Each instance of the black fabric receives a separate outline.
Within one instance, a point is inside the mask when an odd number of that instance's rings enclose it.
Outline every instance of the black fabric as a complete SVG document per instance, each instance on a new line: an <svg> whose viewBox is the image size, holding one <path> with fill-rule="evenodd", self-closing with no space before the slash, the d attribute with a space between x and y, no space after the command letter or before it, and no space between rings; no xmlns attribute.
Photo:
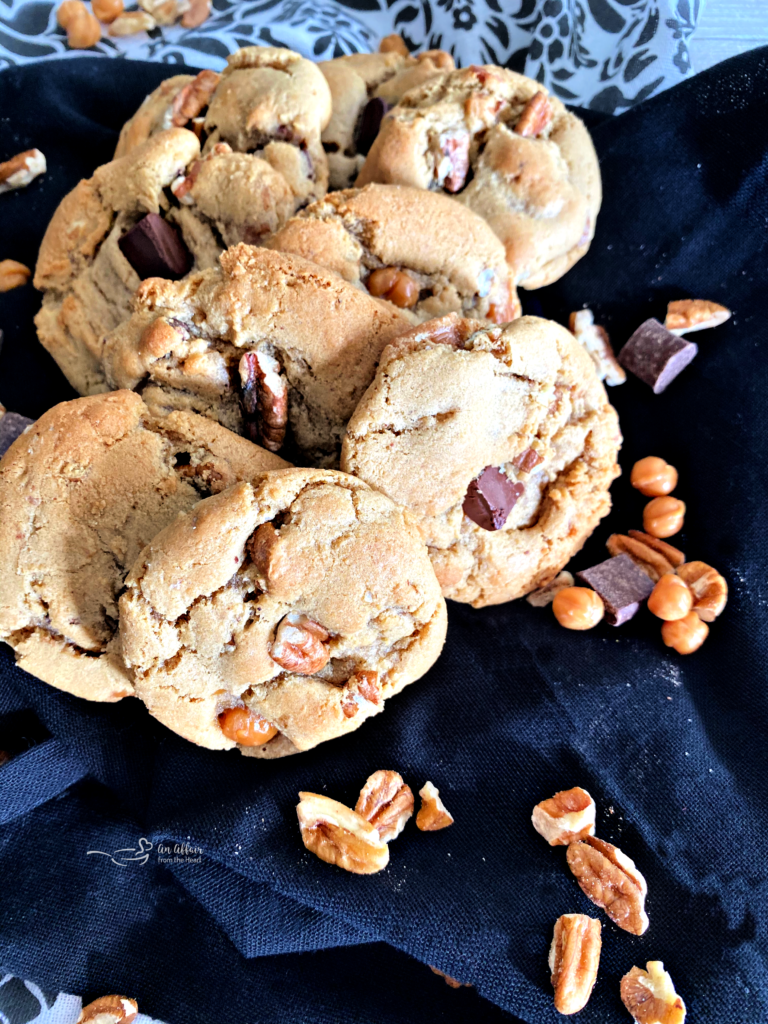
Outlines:
<svg viewBox="0 0 768 1024"><path fill-rule="evenodd" d="M143 1009L170 1022L510 1020L498 1007L536 1024L556 1021L546 960L554 919L579 910L602 918L604 943L599 981L581 1020L598 1024L628 1020L618 996L619 978L633 965L660 958L671 972L695 1022L759 1024L768 1020L766 728L766 505L768 329L763 307L768 255L768 140L765 129L768 49L738 57L593 130L604 176L605 199L591 252L560 283L523 297L525 309L564 321L569 311L588 304L619 346L648 315L663 318L667 300L695 295L723 302L735 310L731 323L697 336L701 354L660 397L636 379L611 392L626 436L612 514L572 563L576 570L602 560L608 533L641 526L642 498L628 486L628 469L637 457L658 453L677 466L688 518L678 546L724 571L731 588L730 603L701 651L685 659L661 646L658 621L644 611L627 625L575 635L524 602L479 611L451 604L448 642L437 667L355 734L297 757L270 763L194 748L155 723L136 700L97 706L60 693L17 670L7 647L0 652L0 719L31 708L52 736L0 770L0 964L45 986L92 994L119 989L137 997ZM48 155L49 174L25 191L0 197L0 254L32 264L48 218L66 190L111 154L119 124L158 81L177 68L82 59L0 73L0 155L37 145ZM352 804L368 773L383 766L399 769L415 789L431 778L457 821L447 831L422 835L411 825L392 846L388 871L365 879L334 870L303 851L293 810L299 789L317 790ZM632 857L648 880L650 929L641 939L619 931L585 899L566 867L563 849L550 849L529 825L535 802L575 783L587 787L598 803L598 833ZM0 359L0 401L31 417L72 393L35 340L31 319L39 300L29 287L0 296L0 325L7 335ZM179 863L159 864L158 845L165 839L189 844ZM451 991L416 960L432 964L477 988ZM144 848L154 843L146 862L113 863L106 853Z"/></svg>

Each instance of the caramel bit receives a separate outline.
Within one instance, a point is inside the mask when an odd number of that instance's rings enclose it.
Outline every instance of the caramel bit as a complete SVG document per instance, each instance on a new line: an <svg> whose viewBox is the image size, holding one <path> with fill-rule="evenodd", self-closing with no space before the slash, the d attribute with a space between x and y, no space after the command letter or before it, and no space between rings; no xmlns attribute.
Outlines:
<svg viewBox="0 0 768 1024"><path fill-rule="evenodd" d="M707 623L701 620L696 612L692 610L682 618L672 621L664 621L661 631L663 641L666 646L671 647L680 654L685 655L693 653L700 648L708 636L709 630Z"/></svg>
<svg viewBox="0 0 768 1024"><path fill-rule="evenodd" d="M678 480L677 470L660 457L649 456L635 462L631 470L630 481L631 485L645 496L650 497L664 496L670 494L676 487Z"/></svg>
<svg viewBox="0 0 768 1024"><path fill-rule="evenodd" d="M375 771L367 780L356 803L355 811L376 828L382 840L389 842L398 836L413 813L414 807L414 799L412 791L397 772L386 770Z"/></svg>
<svg viewBox="0 0 768 1024"><path fill-rule="evenodd" d="M330 656L328 641L331 635L321 625L303 614L290 613L282 619L277 628L275 640L271 647L270 656L275 662L287 671L302 675L313 675L326 665Z"/></svg>
<svg viewBox="0 0 768 1024"><path fill-rule="evenodd" d="M5 259L0 262L0 293L9 291L26 284L31 276L31 270L25 265L17 261L10 259Z"/></svg>
<svg viewBox="0 0 768 1024"><path fill-rule="evenodd" d="M569 844L567 851L567 862L582 889L589 899L606 912L619 927L633 934L640 935L647 930L649 923L644 906L647 887L645 880L632 861L616 847L594 836L587 836L582 840Z"/></svg>
<svg viewBox="0 0 768 1024"><path fill-rule="evenodd" d="M537 832L544 837L551 846L566 845L594 834L596 811L595 803L587 791L578 786L568 790L558 792L552 797L537 804L533 811L532 822Z"/></svg>
<svg viewBox="0 0 768 1024"><path fill-rule="evenodd" d="M708 300L696 299L675 300L668 304L664 327L672 333L679 336L688 333L717 326L727 321L731 316L731 311L719 304Z"/></svg>
<svg viewBox="0 0 768 1024"><path fill-rule="evenodd" d="M379 53L386 53L393 52L405 57L409 56L409 50L403 38L398 34L391 34L382 38L379 47Z"/></svg>
<svg viewBox="0 0 768 1024"><path fill-rule="evenodd" d="M367 282L367 288L371 295L386 299L400 308L410 308L417 303L420 291L418 283L406 272L394 267L385 267L373 271L369 276Z"/></svg>
<svg viewBox="0 0 768 1024"><path fill-rule="evenodd" d="M445 807L439 795L439 790L428 780L419 792L422 802L421 807L417 815L416 822L418 828L423 831L439 830L454 824L454 819Z"/></svg>
<svg viewBox="0 0 768 1024"><path fill-rule="evenodd" d="M637 1024L683 1024L686 1014L686 1008L682 999L677 995L671 978L661 961L649 961L645 971L635 966L622 978L620 988L621 999Z"/></svg>
<svg viewBox="0 0 768 1024"><path fill-rule="evenodd" d="M544 92L539 91L528 100L514 129L515 133L524 137L535 137L541 134L551 123L553 116L552 108L548 98Z"/></svg>
<svg viewBox="0 0 768 1024"><path fill-rule="evenodd" d="M299 792L300 802L297 806L297 814L302 837L305 847L325 862L333 864L352 873L369 874L382 870L388 864L389 852L387 844L380 836L376 828L355 811L330 798L309 792Z"/></svg>
<svg viewBox="0 0 768 1024"><path fill-rule="evenodd" d="M570 587L562 589L556 594L552 603L553 612L559 624L565 628L578 631L590 629L597 625L603 618L605 611L604 603L599 594L590 588L582 587Z"/></svg>
<svg viewBox="0 0 768 1024"><path fill-rule="evenodd" d="M682 530L686 508L685 503L678 499L671 496L652 498L645 507L643 513L643 524L645 532L659 539L670 537Z"/></svg>
<svg viewBox="0 0 768 1024"><path fill-rule="evenodd" d="M665 574L658 581L648 599L648 608L654 616L666 621L675 621L683 618L690 612L693 602L692 594L685 582L678 576L671 574Z"/></svg>
<svg viewBox="0 0 768 1024"><path fill-rule="evenodd" d="M223 712L218 717L220 728L225 736L242 746L259 746L265 744L277 735L278 729L253 710L242 707L234 707Z"/></svg>
<svg viewBox="0 0 768 1024"><path fill-rule="evenodd" d="M581 914L565 914L556 921L549 957L552 984L555 990L554 1002L556 1011L564 1015L575 1014L585 1007L591 995L597 977L602 943L600 921Z"/></svg>

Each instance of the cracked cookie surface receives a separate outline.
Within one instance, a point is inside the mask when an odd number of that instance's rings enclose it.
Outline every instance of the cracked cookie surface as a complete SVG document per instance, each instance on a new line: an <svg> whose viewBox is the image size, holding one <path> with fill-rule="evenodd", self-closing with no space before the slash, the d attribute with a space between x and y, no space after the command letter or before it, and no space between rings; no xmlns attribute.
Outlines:
<svg viewBox="0 0 768 1024"><path fill-rule="evenodd" d="M378 358L386 344L411 326L411 321L392 307L364 293L331 272L296 256L240 244L221 254L220 269L209 269L176 282L155 279L145 282L136 294L134 315L104 339L104 363L108 380L114 387L142 388L142 397L157 412L184 407L211 417L238 433L262 429L258 420L248 420L244 391L249 391L244 358L261 353L272 363L274 386L287 392L287 453L297 448L302 459L325 465L336 462L345 426L364 390L373 379Z"/></svg>
<svg viewBox="0 0 768 1024"><path fill-rule="evenodd" d="M117 632L118 598L129 567L153 535L204 496L214 494L240 480L258 479L263 472L284 467L287 463L203 417L181 412L156 421L136 394L123 391L65 402L52 408L14 442L0 462L0 637L13 647L20 667L64 691L92 700L113 701L133 693L131 679L121 660Z"/></svg>
<svg viewBox="0 0 768 1024"><path fill-rule="evenodd" d="M372 140L365 137L372 134L375 138L376 123L384 110L398 103L407 91L426 82L440 71L454 68L453 58L445 51L433 50L409 56L394 52L350 54L317 64L329 84L332 103L331 119L321 135L328 161L330 189L348 188L354 181L362 167ZM382 101L371 109L369 124L362 125L366 105L373 100Z"/></svg>
<svg viewBox="0 0 768 1024"><path fill-rule="evenodd" d="M184 738L213 749L239 748L250 756L275 757L303 750L351 731L383 709L385 700L425 673L441 651L446 629L445 604L413 516L358 480L333 471L296 469L267 474L257 485L240 484L203 501L156 536L135 563L120 601L120 625L124 657L134 670L136 692L154 716ZM221 722L232 710L269 724L273 738L264 744L242 744L225 733ZM311 658L290 645L308 627ZM293 625L283 641L286 622Z"/></svg>
<svg viewBox="0 0 768 1024"><path fill-rule="evenodd" d="M269 248L296 254L332 270L357 287L384 297L392 294L394 305L407 309L417 323L455 311L469 317L503 323L513 319L521 313L514 282L505 258L504 247L486 222L468 208L455 204L447 196L405 186L372 184L362 188L334 192L300 212L266 243ZM395 287L377 286L376 270L395 271ZM406 276L398 286L397 274Z"/></svg>
<svg viewBox="0 0 768 1024"><path fill-rule="evenodd" d="M120 249L120 240L147 215L158 215L174 229L189 254L192 270L215 265L223 248L240 241L255 241L282 225L296 209L296 198L282 175L258 156L235 152L221 143L201 159L197 136L183 128L173 128L156 135L124 157L98 168L90 179L83 180L62 201L51 220L40 247L34 283L45 295L35 322L40 340L78 392L90 395L108 390L101 363L103 336L131 315L131 299L142 278Z"/></svg>
<svg viewBox="0 0 768 1024"><path fill-rule="evenodd" d="M602 198L599 167L592 142L584 124L536 81L511 71L493 66L472 67L439 74L404 96L396 107L386 115L356 183L359 187L372 181L407 184L420 188L445 191L486 219L505 246L508 261L520 286L534 289L557 280L588 250Z"/></svg>
<svg viewBox="0 0 768 1024"><path fill-rule="evenodd" d="M617 455L621 440L617 416L586 352L564 327L536 317L524 317L501 328L478 328L478 323L452 315L414 329L385 348L375 379L350 420L343 445L341 466L416 514L445 596L479 607L514 599L549 582L580 547L610 508L609 486L618 474ZM501 529L484 529L463 512L469 486L489 467L495 467L516 495Z"/></svg>

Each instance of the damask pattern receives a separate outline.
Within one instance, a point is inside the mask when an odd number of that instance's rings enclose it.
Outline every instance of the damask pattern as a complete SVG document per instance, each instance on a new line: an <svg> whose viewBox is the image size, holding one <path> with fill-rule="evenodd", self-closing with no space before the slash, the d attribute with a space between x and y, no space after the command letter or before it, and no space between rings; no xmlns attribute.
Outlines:
<svg viewBox="0 0 768 1024"><path fill-rule="evenodd" d="M81 997L64 993L50 994L45 992L33 982L22 980L0 970L0 1024L76 1024L83 1004ZM135 1017L135 1024L163 1024L140 1013Z"/></svg>
<svg viewBox="0 0 768 1024"><path fill-rule="evenodd" d="M687 43L696 26L703 0L319 0L253 0L213 0L212 16L199 28L161 27L134 37L113 39L106 35L89 51L70 51L55 18L56 4L31 0L0 0L0 67L38 60L87 54L158 61L221 69L228 54L245 45L285 45L317 61L348 53L376 49L381 36L398 31L412 49L441 48L451 51L458 64L494 63L514 68L540 81L565 102L607 113L618 113L693 73Z"/></svg>

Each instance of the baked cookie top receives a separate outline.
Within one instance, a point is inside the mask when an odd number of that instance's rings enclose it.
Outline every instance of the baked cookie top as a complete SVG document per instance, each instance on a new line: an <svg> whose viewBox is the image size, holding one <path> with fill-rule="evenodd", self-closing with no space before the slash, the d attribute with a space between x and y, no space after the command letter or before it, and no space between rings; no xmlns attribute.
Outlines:
<svg viewBox="0 0 768 1024"><path fill-rule="evenodd" d="M445 603L412 515L359 481L334 471L293 469L268 474L257 484L240 484L201 502L158 534L136 561L120 601L120 625L124 658L134 671L136 691L153 715L184 738L213 749L235 748L255 756L274 757L306 749L353 730L383 708L386 699L425 673L441 651L446 629Z"/></svg>
<svg viewBox="0 0 768 1024"><path fill-rule="evenodd" d="M332 272L298 257L241 244L222 253L220 267L192 274L177 282L155 279L145 282L136 293L134 315L104 339L104 365L110 385L134 389L141 384L144 401L158 411L183 407L209 415L231 429L246 434L275 451L297 449L302 459L325 464L336 462L345 425L374 375L379 355L387 343L410 327L410 321L399 311L361 291Z"/></svg>
<svg viewBox="0 0 768 1024"><path fill-rule="evenodd" d="M528 288L540 287L557 279L586 252L593 236L602 193L598 162L591 139L582 122L540 84L515 72L492 66L473 67L441 73L406 94L384 119L356 183L359 187L372 181L406 184L425 189L443 190L485 218L505 245L508 261L519 283Z"/></svg>
<svg viewBox="0 0 768 1024"><path fill-rule="evenodd" d="M341 466L416 514L445 596L480 607L513 599L549 581L581 546L610 506L609 485L618 474L617 455L621 440L617 418L588 354L569 332L553 322L526 316L503 327L479 328L477 322L451 315L415 328L385 348L375 378L351 418L343 444Z"/></svg>
<svg viewBox="0 0 768 1024"><path fill-rule="evenodd" d="M329 85L332 101L331 119L322 134L322 141L328 160L330 189L345 188L352 184L361 168L386 111L396 104L407 91L424 83L440 71L453 69L455 65L451 55L442 50L433 50L410 56L395 52L350 54L317 64Z"/></svg>
<svg viewBox="0 0 768 1024"><path fill-rule="evenodd" d="M0 463L0 637L14 648L20 667L60 689L91 700L112 701L133 693L132 682L120 658L117 631L117 602L128 568L155 533L201 499L241 480L258 479L263 472L284 467L287 463L205 418L177 412L162 420L153 419L137 394L121 391L63 403L52 408L12 444Z"/></svg>
<svg viewBox="0 0 768 1024"><path fill-rule="evenodd" d="M265 243L270 248L299 255L337 272L352 284L411 312L418 322L455 311L469 317L503 323L513 319L521 313L514 282L506 261L504 247L486 221L468 208L458 205L445 195L404 186L372 184L363 188L333 192L302 211Z"/></svg>
<svg viewBox="0 0 768 1024"><path fill-rule="evenodd" d="M256 241L281 226L296 209L297 200L283 176L258 156L234 152L225 144L218 145L202 158L197 137L183 128L173 128L155 135L124 157L98 168L90 179L83 180L62 201L49 224L40 247L34 282L44 293L43 305L35 320L41 342L49 350L73 386L82 394L98 393L107 387L101 365L102 336L130 316L132 295L142 279L157 271L173 276L217 264L222 242ZM139 250L125 248L130 231L141 235L149 225L157 236L140 242Z"/></svg>

